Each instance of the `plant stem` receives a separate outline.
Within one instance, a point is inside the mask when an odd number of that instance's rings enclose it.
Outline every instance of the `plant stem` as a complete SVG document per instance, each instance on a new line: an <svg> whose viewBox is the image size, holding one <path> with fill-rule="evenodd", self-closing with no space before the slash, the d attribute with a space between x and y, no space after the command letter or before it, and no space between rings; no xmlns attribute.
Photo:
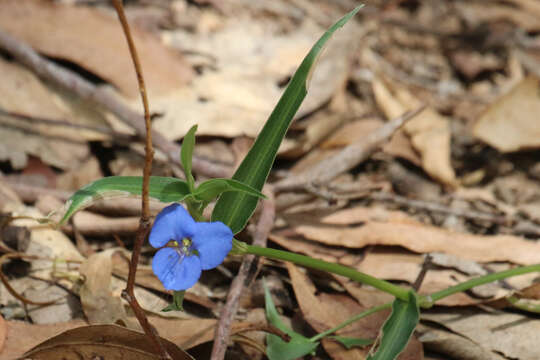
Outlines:
<svg viewBox="0 0 540 360"><path fill-rule="evenodd" d="M334 333L341 329L358 320L362 318L385 309L391 308L392 303L386 303L381 305L373 307L348 319L342 323L333 328L318 334L309 339L312 343Z"/></svg>
<svg viewBox="0 0 540 360"><path fill-rule="evenodd" d="M465 291L477 286L507 278L532 272L540 272L540 263L535 265L525 266L499 272L472 279L441 291L422 297L420 303L421 307L430 307L432 304L441 299L457 293Z"/></svg>
<svg viewBox="0 0 540 360"><path fill-rule="evenodd" d="M311 257L280 250L250 245L242 243L235 247L239 248L243 251L241 252L291 262L306 267L312 268L340 275L344 276L355 281L369 285L380 290L391 294L397 298L405 301L409 301L408 290L395 285L391 283L357 271L349 267L312 258Z"/></svg>
<svg viewBox="0 0 540 360"><path fill-rule="evenodd" d="M141 215L130 262L127 282L126 287L122 292L122 297L128 302L145 333L153 344L161 359L172 359L159 337L156 330L151 326L145 313L136 298L134 291L136 271L141 251L142 245L151 227L149 203L149 187L154 151L152 145L152 136L150 114L145 84L139 59L131 34L129 26L123 9L122 0L113 0L113 4L115 8L126 38L137 77L139 90L144 108L145 130L145 161L143 171L142 198L141 203Z"/></svg>
<svg viewBox="0 0 540 360"><path fill-rule="evenodd" d="M524 301L523 301L515 296L511 296L506 299L512 306L516 308L524 311L531 312L539 314L540 312L540 305L531 303Z"/></svg>

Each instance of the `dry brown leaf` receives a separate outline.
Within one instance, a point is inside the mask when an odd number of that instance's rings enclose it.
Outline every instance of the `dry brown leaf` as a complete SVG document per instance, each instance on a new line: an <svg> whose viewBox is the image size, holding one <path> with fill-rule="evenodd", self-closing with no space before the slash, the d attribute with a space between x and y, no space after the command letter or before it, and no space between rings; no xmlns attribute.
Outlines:
<svg viewBox="0 0 540 360"><path fill-rule="evenodd" d="M420 154L422 167L430 176L446 185L455 186L456 182L455 174L450 162L450 142L451 136L449 120L441 115L433 109L428 107L421 113L410 121L404 126L404 130L410 138L410 140L415 150ZM389 119L395 118L401 115L408 110L413 110L421 105L420 101L405 89L396 87L391 90L380 80L373 81L373 89L377 103Z"/></svg>
<svg viewBox="0 0 540 360"><path fill-rule="evenodd" d="M132 322L127 316L125 308L126 303L121 298L122 290L126 288L126 281L112 277L113 264L112 259L115 253L124 251L122 249L112 248L90 256L80 267L80 271L86 280L80 290L80 296L84 311L88 319L91 324L106 324L123 323L128 327L134 329L139 329L138 325ZM184 319L193 317L187 312L161 312L170 303L154 293L139 287L135 287L134 290L135 295L141 307L147 311L163 317ZM130 254L125 251L124 256L128 257Z"/></svg>
<svg viewBox="0 0 540 360"><path fill-rule="evenodd" d="M217 319L202 319L204 318L180 320L176 319L166 319L159 317L149 317L150 323L159 331L162 336L184 349L189 349L203 343L213 340L217 323ZM250 327L253 324L242 322L236 322L232 324L231 331L231 335Z"/></svg>
<svg viewBox="0 0 540 360"><path fill-rule="evenodd" d="M330 133L336 129L344 120L344 115L341 113L334 113L327 111L322 111L314 114L306 121L305 130L301 136L296 136L293 138L288 138L286 142L280 147L279 154L282 157L295 158L301 156L309 151Z"/></svg>
<svg viewBox="0 0 540 360"><path fill-rule="evenodd" d="M476 137L503 152L509 152L523 149L536 148L540 147L540 120L536 115L540 113L540 101L538 95L538 90L540 87L540 80L531 75L523 80L509 92L493 102L475 124L472 131Z"/></svg>
<svg viewBox="0 0 540 360"><path fill-rule="evenodd" d="M462 336L446 331L440 330L436 328L429 328L425 326L420 326L420 330L422 334L419 338L424 347L437 353L446 355L452 359L469 360L504 360L505 358L498 354L492 352L478 344Z"/></svg>
<svg viewBox="0 0 540 360"><path fill-rule="evenodd" d="M364 308L370 308L390 302L394 300L393 296L385 292L376 289L366 288L361 284L344 277L340 276L334 275L334 277L359 304Z"/></svg>
<svg viewBox="0 0 540 360"><path fill-rule="evenodd" d="M114 324L121 320L125 324L129 323L126 312L124 308L120 297L113 296L111 289L112 263L111 256L117 249L109 249L92 255L81 264L79 271L84 278L84 282L79 292L82 306L85 314L90 324Z"/></svg>
<svg viewBox="0 0 540 360"><path fill-rule="evenodd" d="M316 290L310 279L293 264L286 263L294 290L305 320L319 333L333 327L366 309L347 296L323 294L315 295ZM348 337L375 338L386 317L390 315L388 311L382 311L362 319L339 331L336 334ZM330 340L323 340L323 346L333 359L365 359L367 349L354 348L347 351L342 345ZM407 359L423 359L423 351L419 342L413 337L404 351L398 358L402 360Z"/></svg>
<svg viewBox="0 0 540 360"><path fill-rule="evenodd" d="M501 70L503 67L503 59L496 56L492 53L483 54L477 51L474 51L462 49L458 49L450 53L450 59L454 66L458 70L470 80L473 79L481 73L487 71L492 71Z"/></svg>
<svg viewBox="0 0 540 360"><path fill-rule="evenodd" d="M360 271L381 279L403 281L413 284L421 271L424 260L422 256L397 250L387 251L376 249L366 254L362 262L353 267ZM458 271L450 269L428 270L418 292L424 295L439 291L458 284L459 283L470 279L470 277L465 275ZM488 287L473 293L478 295L482 295L482 298L471 297L468 293L458 293L443 299L437 302L438 305L451 306L458 306L473 305L487 301L487 298L500 297L507 295L509 291L497 286L490 284Z"/></svg>
<svg viewBox="0 0 540 360"><path fill-rule="evenodd" d="M409 138L405 133L403 129L400 129L394 134L388 143L384 144L382 148L385 153L393 156L405 159L409 161L416 166L421 167L422 163L421 157L418 153L413 147Z"/></svg>
<svg viewBox="0 0 540 360"><path fill-rule="evenodd" d="M211 67L195 78L190 88L170 95L152 99L153 110L166 114L154 121L154 127L170 139L177 139L183 136L194 123L198 124L198 135L214 135L231 137L241 135L255 136L261 129L284 89L280 85L292 74L323 30L307 18L292 31L287 32L276 29L275 22L266 22L249 14L248 16L240 15L225 21L219 31L195 33L183 30L172 31L164 36L165 42L180 49L189 49L200 54L211 54L215 60ZM325 104L343 85L347 78L351 48L356 43L355 24L349 23L346 31L338 31L330 42L314 73L307 96L297 115L299 117L311 112Z"/></svg>
<svg viewBox="0 0 540 360"><path fill-rule="evenodd" d="M96 358L109 359L124 359L143 360L160 359L151 340L145 334L114 325L91 325L68 330L41 343L24 354L24 358L41 359L53 359L57 358L70 359L92 359ZM161 343L173 359L184 360L193 360L193 358L173 343L162 338Z"/></svg>
<svg viewBox="0 0 540 360"><path fill-rule="evenodd" d="M25 167L28 160L28 155L33 155L52 165L62 169L69 169L73 168L88 155L88 146L81 141L103 139L107 137L94 131L70 128L65 126L52 126L48 124L27 122L22 120L0 115L0 160L9 160L15 169L21 169ZM8 62L0 58L0 71L2 78L0 85L0 110L55 120L67 121L74 124L103 126L104 120L88 114L78 114L64 101L43 85L34 74L19 65Z"/></svg>
<svg viewBox="0 0 540 360"><path fill-rule="evenodd" d="M306 242L305 240L292 238L288 238L274 234L270 234L269 239L279 245L293 252L303 253L316 258L330 262L336 262L349 254L347 249L331 247L313 242ZM361 261L360 256L356 260Z"/></svg>
<svg viewBox="0 0 540 360"><path fill-rule="evenodd" d="M322 143L320 147L324 148L343 147L362 140L377 129L384 124L380 119L374 118L369 118L348 123L343 126Z"/></svg>
<svg viewBox="0 0 540 360"><path fill-rule="evenodd" d="M483 262L507 261L517 264L527 265L540 263L540 243L532 242L516 236L506 235L480 235L452 232L432 226L420 224L370 221L361 226L340 227L303 225L295 227L295 231L309 239L329 245L351 248L362 248L368 245L380 245L401 246L418 253L425 253L438 252L455 255L463 258Z"/></svg>
<svg viewBox="0 0 540 360"><path fill-rule="evenodd" d="M96 157L92 156L79 164L76 168L57 176L56 181L56 188L74 191L90 183L103 177L100 165Z"/></svg>
<svg viewBox="0 0 540 360"><path fill-rule="evenodd" d="M456 333L466 337L483 347L491 351L499 353L508 358L524 360L536 360L540 358L540 321L534 319L520 314L499 312L495 313L483 313L473 310L461 309L459 312L451 311L423 314L422 319L436 322Z"/></svg>
<svg viewBox="0 0 540 360"><path fill-rule="evenodd" d="M402 211L394 211L381 207L376 206L370 207L356 206L358 207L349 208L337 211L321 219L321 223L325 224L340 225L348 225L371 221L405 223L418 223L417 221Z"/></svg>
<svg viewBox="0 0 540 360"><path fill-rule="evenodd" d="M7 324L1 314L0 315L0 355L1 355L4 348L5 343L7 335Z"/></svg>
<svg viewBox="0 0 540 360"><path fill-rule="evenodd" d="M2 174L0 172L0 212L8 212L8 207L13 208L21 205L22 201L14 190L10 186L5 180Z"/></svg>
<svg viewBox="0 0 540 360"><path fill-rule="evenodd" d="M538 21L538 15L520 8L511 4L499 3L493 3L486 7L485 4L473 2L464 2L456 4L456 8L469 23L479 24L486 23L511 23L515 24L525 31L538 31L540 28L540 24ZM514 3L520 2L520 0L513 0ZM531 3L536 0L525 0Z"/></svg>
<svg viewBox="0 0 540 360"><path fill-rule="evenodd" d="M67 330L87 325L86 321L78 320L68 322L53 324L41 325L31 324L21 321L7 321L7 335L5 345L0 354L1 359L17 359L26 351L40 343Z"/></svg>
<svg viewBox="0 0 540 360"><path fill-rule="evenodd" d="M373 276L387 280L402 281L414 284L421 270L424 259L422 255L415 254L402 250L376 247L364 254L356 254L341 248L332 247L309 241L291 238L286 238L272 234L268 237L274 242L291 251L308 255L315 258L348 266ZM478 304L501 298L509 294L510 290L494 283L475 288L468 293L459 293L443 299L438 302L439 305L448 306L461 306ZM449 268L428 270L419 292L426 295L449 287L470 279L476 275L467 276L462 272L449 266ZM536 274L532 273L507 279L506 282L515 289L524 289L534 281ZM352 282L348 283L338 277L338 281L342 284L353 297L363 304L367 300L361 297L363 288L359 288L360 293L356 292L358 285ZM490 264L491 271L502 271L508 269L508 265L498 268ZM471 261L459 258L462 262Z"/></svg>
<svg viewBox="0 0 540 360"><path fill-rule="evenodd" d="M67 5L38 0L19 1L15 0L8 0L0 2L0 22L4 30L48 56L70 61L115 85L125 96L138 97L138 87L126 41L117 19L114 15L92 7ZM150 97L169 92L185 85L193 77L193 71L178 53L163 46L159 40L147 33L132 26L132 35L137 48L146 84Z"/></svg>
<svg viewBox="0 0 540 360"><path fill-rule="evenodd" d="M317 332L321 332L338 325L340 322L345 320L348 316L342 312L334 313L336 309L336 303L330 305L320 300L315 294L316 290L314 286L305 274L301 273L299 269L291 263L287 263L287 267L290 275L294 291L304 318ZM325 340L322 343L326 351L331 355L333 359L364 359L367 352L365 349L361 349L355 348L348 350L341 345L333 341ZM359 337L366 338L375 338L377 331L375 327L371 333L364 330ZM357 313L366 310L357 305ZM337 314L341 318L335 318ZM358 326L361 322L354 324Z"/></svg>

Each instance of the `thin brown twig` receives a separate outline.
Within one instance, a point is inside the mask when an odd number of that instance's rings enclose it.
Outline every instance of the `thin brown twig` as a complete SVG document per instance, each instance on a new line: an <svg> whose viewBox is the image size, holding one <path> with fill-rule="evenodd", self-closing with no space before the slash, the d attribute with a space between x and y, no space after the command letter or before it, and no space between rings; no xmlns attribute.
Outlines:
<svg viewBox="0 0 540 360"><path fill-rule="evenodd" d="M427 254L422 265L422 267L413 284L412 287L415 291L419 290L426 276L428 271L432 269L433 265L432 258L431 254Z"/></svg>
<svg viewBox="0 0 540 360"><path fill-rule="evenodd" d="M501 224L509 224L514 220L509 217L472 210L453 209L449 207L439 203L413 199L389 193L379 192L369 195L368 197L375 200L387 201L413 208L457 216L473 220L487 221L492 223Z"/></svg>
<svg viewBox="0 0 540 360"><path fill-rule="evenodd" d="M72 123L68 121L64 120L51 119L43 117L36 116L15 112L5 110L0 108L0 115L16 119L25 121L31 123L39 123L53 126L64 127L68 128L89 130L107 135L113 136L116 138L121 138L126 141L133 140L131 136L116 132L113 130L104 126L91 126L89 125Z"/></svg>
<svg viewBox="0 0 540 360"><path fill-rule="evenodd" d="M60 66L40 55L25 43L0 30L0 48L3 49L15 59L38 75L42 79L50 82L76 95L85 101L110 112L133 129L140 138L144 140L146 132L145 121L141 115L127 106L119 100L114 92L103 87L98 87L82 77L75 72ZM209 177L228 177L232 169L213 163L194 155L192 164L193 170ZM154 129L153 138L155 146L167 156L172 165L181 166L179 157L180 147L176 144L168 140Z"/></svg>
<svg viewBox="0 0 540 360"><path fill-rule="evenodd" d="M45 302L38 301L34 301L26 298L20 294L10 285L9 280L5 275L2 270L3 265L8 259L17 258L37 259L37 257L27 255L19 253L8 253L0 256L0 279L6 288L9 293L24 304L43 306L51 305L56 303L63 298L56 299L51 301L43 301Z"/></svg>
<svg viewBox="0 0 540 360"><path fill-rule="evenodd" d="M137 76L138 84L144 109L145 129L145 161L143 173L142 198L141 205L142 211L130 262L128 278L126 287L122 292L122 296L130 305L140 324L144 331L151 341L162 358L167 359L172 359L160 339L155 328L151 326L142 308L139 304L134 293L135 277L141 251L142 245L150 229L149 187L154 151L152 145L152 137L150 113L144 80L137 51L133 42L129 25L125 16L121 0L113 0L113 4L115 8L123 29L134 65Z"/></svg>
<svg viewBox="0 0 540 360"><path fill-rule="evenodd" d="M252 282L257 272L257 258L253 254L244 256L238 273L231 285L227 298L226 303L221 313L217 328L214 337L213 350L212 348L211 360L220 360L224 359L233 319L236 314L240 297L245 288ZM272 186L267 185L263 191L268 198L263 200L261 205L262 209L253 238L253 245L266 246L266 242L268 235L273 227L275 218L275 205Z"/></svg>
<svg viewBox="0 0 540 360"><path fill-rule="evenodd" d="M287 191L301 189L305 189L306 185L315 182L314 185L320 185L328 182L346 171L350 170L369 157L383 142L387 140L400 128L407 122L424 110L426 106L424 105L415 110L406 112L406 113L392 120L373 132L365 139L361 142L351 144L347 146L335 155L323 160L303 173L280 181L274 184L275 191Z"/></svg>

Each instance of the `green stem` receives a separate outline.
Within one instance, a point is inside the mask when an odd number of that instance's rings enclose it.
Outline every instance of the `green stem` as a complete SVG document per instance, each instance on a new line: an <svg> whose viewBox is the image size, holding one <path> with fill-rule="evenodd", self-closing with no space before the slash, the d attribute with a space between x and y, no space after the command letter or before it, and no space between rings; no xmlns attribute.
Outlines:
<svg viewBox="0 0 540 360"><path fill-rule="evenodd" d="M187 206L188 210L188 211L193 218L198 222L205 222L207 221L202 214L202 211L198 203L188 198L185 202Z"/></svg>
<svg viewBox="0 0 540 360"><path fill-rule="evenodd" d="M474 287L482 285L503 279L532 272L540 272L540 264L520 267L496 273L486 275L481 277L475 278L438 292L436 292L430 295L422 297L421 304L422 307L430 307L432 304L441 299L460 292L466 291Z"/></svg>
<svg viewBox="0 0 540 360"><path fill-rule="evenodd" d="M511 303L513 307L524 311L536 313L540 313L540 305L536 304L529 303L520 299L515 296L511 296L507 298L507 301Z"/></svg>
<svg viewBox="0 0 540 360"><path fill-rule="evenodd" d="M342 323L333 328L318 334L309 339L311 342L315 342L323 338L336 332L354 322L362 318L370 315L379 311L386 309L391 308L392 303L387 303L371 308L348 319Z"/></svg>
<svg viewBox="0 0 540 360"><path fill-rule="evenodd" d="M324 261L286 251L279 250L250 245L236 241L235 247L242 250L242 252L290 262L303 266L328 272L344 276L355 281L369 285L380 290L391 294L397 298L405 301L409 301L408 290L404 289L391 283L357 271L351 268L337 264Z"/></svg>

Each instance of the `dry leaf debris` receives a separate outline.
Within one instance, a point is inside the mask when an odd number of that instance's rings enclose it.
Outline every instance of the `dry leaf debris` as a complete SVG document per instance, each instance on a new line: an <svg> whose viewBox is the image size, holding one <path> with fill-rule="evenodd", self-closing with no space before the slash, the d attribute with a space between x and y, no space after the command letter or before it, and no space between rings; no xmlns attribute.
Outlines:
<svg viewBox="0 0 540 360"><path fill-rule="evenodd" d="M426 103L427 109L396 132L386 144L321 185L304 184L294 190L276 187L276 219L269 244L354 268L406 286L412 285L423 267L425 253L434 258L419 291L427 294L486 273L539 262L540 214L538 102L540 6L533 0L448 2L372 1L355 23L328 48L310 87L310 92L284 144L270 181L278 185L316 168L350 145L369 145L370 135L404 112ZM258 132L300 59L330 20L357 4L348 0L250 2L246 0L178 2L131 1L128 14L138 25L135 34L148 87L155 128L169 140L178 140L196 122L202 135L197 157L221 166L215 174L239 164L249 142ZM43 80L17 60L2 53L0 60L0 209L3 215L43 217L69 196L69 192L102 175L139 174L142 168L141 149L130 136L136 131L70 91ZM6 320L7 338L0 323L0 357L12 358L65 330L96 322L121 322L129 327L131 319L119 297L127 272L127 260L140 209L138 200L99 204L76 215L72 224L54 231L28 219L12 221L8 226L29 232L26 240L0 228L0 252L14 249L43 259L9 263L2 268L13 288L29 301L63 299L52 305L40 307L21 303L0 285L0 313ZM72 70L119 103L139 111L132 98L138 93L124 42L109 4L10 0L0 3L0 30L16 37L61 67ZM424 359L436 354L466 359L538 359L537 324L529 314L506 311L508 294L537 299L537 274L529 274L445 298L434 311L428 311L403 359ZM265 261L259 274L279 279L280 309L293 326L310 336L364 309L388 301L385 295L338 277ZM233 258L205 277L186 296L187 314L163 316L159 311L170 299L147 265L153 250L147 247L138 273L136 294L161 334L181 347L206 352L239 261ZM231 329L234 341L228 349L241 360L255 357L264 337L249 335L255 346L247 351L246 340L236 333L259 326L262 305L257 290L243 295ZM348 350L326 339L316 356L326 359L362 359L364 349ZM384 316L361 322L343 330L347 335L374 336ZM178 169L162 161L154 174L174 175ZM176 144L162 141L165 156ZM477 305L504 308L483 313ZM195 175L202 181L211 171L206 168ZM108 311L94 310L100 300ZM17 321L28 315L34 324ZM164 206L156 203L154 215Z"/></svg>

